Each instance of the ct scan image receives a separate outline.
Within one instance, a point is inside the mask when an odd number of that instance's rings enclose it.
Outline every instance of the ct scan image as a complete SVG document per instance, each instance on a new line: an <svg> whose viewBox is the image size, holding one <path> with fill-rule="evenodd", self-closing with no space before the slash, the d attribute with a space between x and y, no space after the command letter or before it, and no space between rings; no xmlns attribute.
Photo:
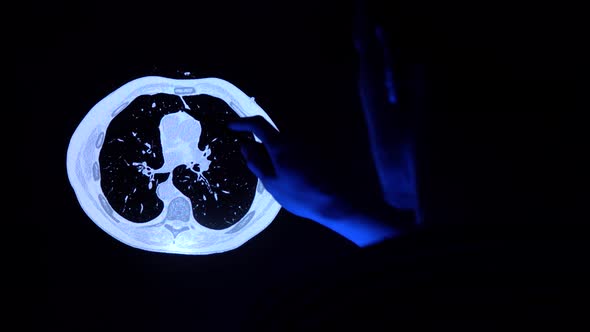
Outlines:
<svg viewBox="0 0 590 332"><path fill-rule="evenodd" d="M156 76L147 76L128 82L98 102L83 118L71 137L67 153L67 174L79 204L90 220L111 236L128 245L143 250L165 253L199 255L219 253L235 249L265 229L274 219L281 208L259 180L248 168L240 152L241 143L245 140L260 140L252 134L233 132L227 128L227 122L238 117L261 115L274 126L269 116L254 100L232 84L220 78L178 79Z"/></svg>

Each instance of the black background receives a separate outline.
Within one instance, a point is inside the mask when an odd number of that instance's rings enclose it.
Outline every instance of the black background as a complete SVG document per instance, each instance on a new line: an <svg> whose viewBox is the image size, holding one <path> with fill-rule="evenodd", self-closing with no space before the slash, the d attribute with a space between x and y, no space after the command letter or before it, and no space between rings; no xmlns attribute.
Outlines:
<svg viewBox="0 0 590 332"><path fill-rule="evenodd" d="M300 133L301 140L315 144L309 155L340 166L326 172L326 176L342 177L359 195L375 186L355 84L356 67L352 38L352 2L288 1L99 1L34 3L22 9L27 25L16 37L15 75L20 86L36 86L35 91L20 90L33 135L28 136L35 155L22 151L31 166L28 178L34 208L28 211L41 236L34 254L41 258L41 272L35 274L35 283L43 289L31 301L43 326L63 330L139 330L170 331L183 328L194 330L237 330L255 314L259 315L302 279L323 277L319 271L331 264L345 264L348 256L358 250L350 242L313 222L297 218L283 210L267 229L238 249L218 255L202 256L168 255L137 250L120 243L99 229L83 212L68 181L65 167L66 151L71 135L87 111L106 95L132 79L149 75L180 77L187 71L194 77L220 77L232 83L257 101L281 129ZM447 57L470 68L490 70L485 61L491 54L503 64L496 68L509 69L516 77L557 94L570 90L569 82L577 75L577 24L574 9L536 4L481 4L477 6L462 3L392 2L392 10L405 19L407 38L420 34L425 21L449 38ZM558 118L575 124L567 111ZM478 61L465 51L477 49ZM551 122L550 115L543 115L542 124ZM549 87L539 82L554 82Z"/></svg>

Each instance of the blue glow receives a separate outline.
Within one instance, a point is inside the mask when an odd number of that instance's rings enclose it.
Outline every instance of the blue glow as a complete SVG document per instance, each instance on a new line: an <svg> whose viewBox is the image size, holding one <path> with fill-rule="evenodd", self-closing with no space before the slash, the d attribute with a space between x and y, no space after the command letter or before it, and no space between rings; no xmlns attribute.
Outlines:
<svg viewBox="0 0 590 332"><path fill-rule="evenodd" d="M393 76L393 70L391 64L392 55L389 47L387 38L385 35L385 33L381 27L376 27L375 30L376 35L383 49L383 53L384 59L383 63L384 65L384 83L386 90L388 98L388 102L391 104L397 104L397 96L395 90L395 86Z"/></svg>

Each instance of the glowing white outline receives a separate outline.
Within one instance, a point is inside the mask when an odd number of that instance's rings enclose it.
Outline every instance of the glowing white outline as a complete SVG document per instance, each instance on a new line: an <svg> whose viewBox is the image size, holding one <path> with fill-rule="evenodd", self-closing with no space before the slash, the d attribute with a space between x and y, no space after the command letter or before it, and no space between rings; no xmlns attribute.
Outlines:
<svg viewBox="0 0 590 332"><path fill-rule="evenodd" d="M100 148L96 146L102 132L102 136L115 113L124 109L126 105L140 95L164 93L182 96L205 94L222 99L241 117L260 115L276 128L276 126L265 111L251 98L231 83L218 78L182 79L174 79L158 76L147 76L132 80L115 90L96 104L83 118L71 137L68 147L66 164L68 177L80 205L88 217L105 232L121 242L135 248L148 251L192 255L204 255L225 252L239 247L266 228L274 219L282 207L263 187L259 179L255 199L244 218L229 228L221 230L216 230L201 228L200 232L206 232L213 236L227 235L223 240L214 243L207 247L189 250L173 243L167 247L157 247L148 245L133 237L129 232L135 233L143 228L164 222L162 218L165 212L155 220L142 224L127 222L112 209L112 213L115 217L110 216L101 205L100 198L102 191L98 185L100 192L92 192L85 182L93 177L93 165L98 163L97 158L88 158L96 161L89 165L82 165L83 157L89 153L98 155ZM256 211L253 219L235 233L231 233L252 211ZM195 221L188 221L194 227Z"/></svg>

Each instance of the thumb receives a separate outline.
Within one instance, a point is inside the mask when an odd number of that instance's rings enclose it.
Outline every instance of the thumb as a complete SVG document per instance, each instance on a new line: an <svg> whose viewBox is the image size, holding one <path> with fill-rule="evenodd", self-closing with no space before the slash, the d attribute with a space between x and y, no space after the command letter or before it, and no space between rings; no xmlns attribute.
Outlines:
<svg viewBox="0 0 590 332"><path fill-rule="evenodd" d="M276 176L274 166L270 157L265 147L262 143L252 141L248 141L243 143L241 150L243 156L249 169L259 178L262 180L268 179Z"/></svg>

